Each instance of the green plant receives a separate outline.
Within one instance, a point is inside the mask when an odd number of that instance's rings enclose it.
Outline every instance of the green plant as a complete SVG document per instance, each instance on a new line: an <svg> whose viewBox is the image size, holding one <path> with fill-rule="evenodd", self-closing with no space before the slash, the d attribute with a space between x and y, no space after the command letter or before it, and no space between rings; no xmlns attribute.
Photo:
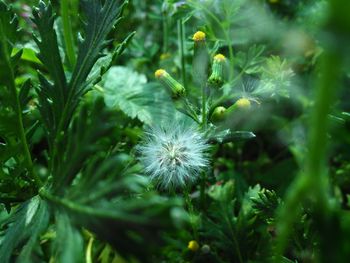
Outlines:
<svg viewBox="0 0 350 263"><path fill-rule="evenodd" d="M29 79L20 88L16 84L16 73L22 50L13 53L16 43L20 36L17 17L5 3L0 2L0 39L1 131L1 201L11 213L1 218L0 256L2 262L33 262L55 260L59 262L82 262L84 257L84 246L82 228L88 229L120 250L122 254L143 257L149 249L138 245L145 238L156 242L159 238L160 230L171 226L170 209L179 204L179 200L169 199L164 203L164 198L146 190L145 180L136 175L138 170L134 165L128 154L111 150L110 145L113 141L115 126L113 113L107 110L101 97L88 102L84 97L101 78L116 57L120 55L133 35L133 32L109 54L102 53L108 44L107 35L121 20L127 1L106 1L95 0L81 2L84 14L84 32L80 38L77 55L74 51L69 20L64 21L68 67L64 65L60 52L55 24L55 16L51 4L41 1L33 13L33 19L39 34L33 37L40 50L38 56L43 66L38 75L40 83L34 90ZM40 130L48 144L48 148L43 150L45 154L45 161L39 162L32 157L33 137ZM49 242L53 254L46 253L43 243ZM27 110L30 99L37 102L33 109ZM54 236L45 238L46 231L54 231ZM67 12L64 0L62 8ZM133 198L136 194L142 198Z"/></svg>

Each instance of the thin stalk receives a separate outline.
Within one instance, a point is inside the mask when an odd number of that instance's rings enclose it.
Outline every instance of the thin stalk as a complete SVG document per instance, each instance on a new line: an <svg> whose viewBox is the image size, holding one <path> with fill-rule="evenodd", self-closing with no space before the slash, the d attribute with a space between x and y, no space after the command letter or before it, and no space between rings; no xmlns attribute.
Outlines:
<svg viewBox="0 0 350 263"><path fill-rule="evenodd" d="M242 258L242 257L239 246L236 236L234 232L232 224L230 218L227 217L225 218L229 226L231 236L233 240L235 248L238 258L239 262L242 263L244 262Z"/></svg>
<svg viewBox="0 0 350 263"><path fill-rule="evenodd" d="M181 76L183 85L186 91L187 87L186 75L185 60L185 46L184 48L185 42L185 31L183 19L179 19L177 22L178 30L178 43L180 52L181 68Z"/></svg>
<svg viewBox="0 0 350 263"><path fill-rule="evenodd" d="M190 223L192 228L194 240L200 240L198 239L199 237L198 232L195 220L194 221L195 217L194 206L193 207L192 201L190 195L190 189L186 187L184 191L185 200L187 208L189 213L190 219Z"/></svg>
<svg viewBox="0 0 350 263"><path fill-rule="evenodd" d="M207 88L206 84L202 86L202 95L201 93L202 100L201 104L202 116L202 129L205 131L207 127Z"/></svg>
<svg viewBox="0 0 350 263"><path fill-rule="evenodd" d="M61 0L61 13L63 28L63 32L64 38L67 54L67 56L71 69L73 69L76 63L75 48L74 40L71 22L69 14L69 2L71 1L65 0Z"/></svg>
<svg viewBox="0 0 350 263"><path fill-rule="evenodd" d="M205 191L206 185L205 187L206 179L206 173L204 172L202 172L200 186L200 202L202 210L205 211L206 209L206 198Z"/></svg>
<svg viewBox="0 0 350 263"><path fill-rule="evenodd" d="M168 20L167 13L164 11L162 15L162 19L163 33L163 52L164 54L168 52L169 35L168 24Z"/></svg>

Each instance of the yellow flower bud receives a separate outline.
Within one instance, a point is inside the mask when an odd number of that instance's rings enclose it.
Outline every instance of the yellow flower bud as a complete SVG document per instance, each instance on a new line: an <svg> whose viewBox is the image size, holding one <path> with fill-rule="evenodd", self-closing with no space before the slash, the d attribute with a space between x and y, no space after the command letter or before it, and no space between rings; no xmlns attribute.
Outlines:
<svg viewBox="0 0 350 263"><path fill-rule="evenodd" d="M155 77L160 80L161 83L166 87L171 89L174 98L178 98L185 94L185 88L178 82L173 78L172 78L168 72L163 69L159 69L155 71Z"/></svg>
<svg viewBox="0 0 350 263"><path fill-rule="evenodd" d="M195 252L196 251L199 249L199 245L197 241L193 240L189 242L188 245L188 249Z"/></svg>
<svg viewBox="0 0 350 263"><path fill-rule="evenodd" d="M250 108L251 104L251 103L248 99L244 98L239 98L241 99L237 100L235 104L238 105L236 106L242 109L246 109Z"/></svg>
<svg viewBox="0 0 350 263"><path fill-rule="evenodd" d="M226 58L223 54L218 54L214 56L214 61L223 62L227 59Z"/></svg>
<svg viewBox="0 0 350 263"><path fill-rule="evenodd" d="M169 74L163 69L159 69L155 71L155 77L158 79L166 75L167 74Z"/></svg>
<svg viewBox="0 0 350 263"><path fill-rule="evenodd" d="M209 83L216 86L220 86L223 84L224 80L224 72L226 60L226 58L225 56L221 54L218 54L214 56L212 68L212 73L208 80Z"/></svg>
<svg viewBox="0 0 350 263"><path fill-rule="evenodd" d="M251 103L249 99L245 98L240 98L232 105L227 109L226 114L229 114L237 110L237 109L242 110L247 110L251 107Z"/></svg>
<svg viewBox="0 0 350 263"><path fill-rule="evenodd" d="M193 37L192 39L197 42L198 41L204 41L206 37L205 33L201 31L197 31L193 36Z"/></svg>
<svg viewBox="0 0 350 263"><path fill-rule="evenodd" d="M160 60L165 60L171 57L171 54L167 53L162 53L160 56Z"/></svg>

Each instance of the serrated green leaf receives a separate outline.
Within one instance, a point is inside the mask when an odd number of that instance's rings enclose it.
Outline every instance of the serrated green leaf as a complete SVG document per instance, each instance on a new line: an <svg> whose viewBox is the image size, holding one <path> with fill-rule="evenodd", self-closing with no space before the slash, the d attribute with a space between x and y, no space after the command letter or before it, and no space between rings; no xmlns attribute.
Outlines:
<svg viewBox="0 0 350 263"><path fill-rule="evenodd" d="M10 259L13 252L19 245L23 243L25 244L21 251L20 256L21 262L32 262L31 257L32 251L37 242L38 237L47 227L49 219L49 215L47 203L37 196L25 202L18 207L13 215L12 215L4 221L0 222L2 233L0 240L0 255L1 261L5 263L10 262Z"/></svg>
<svg viewBox="0 0 350 263"><path fill-rule="evenodd" d="M266 47L262 46L254 45L249 48L247 52L241 52L241 51L237 53L237 63L244 73L249 74L255 74L259 72L260 70L260 65L264 60L265 59L262 55Z"/></svg>
<svg viewBox="0 0 350 263"><path fill-rule="evenodd" d="M18 36L18 21L17 17L6 4L2 1L0 1L0 69L1 67L0 74L0 84L8 85L8 81L10 80L9 76L13 76L13 71L11 63L11 55L13 47L17 40Z"/></svg>
<svg viewBox="0 0 350 263"><path fill-rule="evenodd" d="M127 3L127 1L104 1L104 3L100 0L90 0L92 1L82 0L82 7L86 16L85 36L79 46L79 50L77 60L77 64L73 72L70 84L71 89L73 90L75 94L80 94L85 92L86 84L86 80L96 61L104 55L101 52L108 42L106 39L107 35L115 25L120 20L123 9Z"/></svg>
<svg viewBox="0 0 350 263"><path fill-rule="evenodd" d="M63 67L62 60L60 56L56 32L54 28L54 16L51 4L46 5L43 1L40 1L38 9L34 9L33 14L34 18L33 21L37 26L40 36L40 40L34 36L34 40L38 46L40 51L37 55L44 65L53 81L52 85L45 76L39 73L39 78L41 85L38 89L39 101L39 108L45 124L48 131L51 142L57 131L63 113L63 109L68 99L68 87Z"/></svg>

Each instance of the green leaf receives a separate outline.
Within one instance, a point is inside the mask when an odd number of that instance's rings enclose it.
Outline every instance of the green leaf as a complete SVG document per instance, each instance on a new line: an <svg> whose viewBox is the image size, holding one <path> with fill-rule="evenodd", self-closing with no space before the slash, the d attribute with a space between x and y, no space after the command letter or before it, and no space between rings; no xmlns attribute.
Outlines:
<svg viewBox="0 0 350 263"><path fill-rule="evenodd" d="M253 207L255 213L262 219L269 223L273 222L276 215L276 211L280 204L281 204L281 200L276 194L272 189L272 191L265 189L261 189L258 194L258 196L254 196L250 197L250 198L252 202L252 209Z"/></svg>
<svg viewBox="0 0 350 263"><path fill-rule="evenodd" d="M64 108L68 98L68 87L59 50L56 32L54 28L54 16L51 4L46 5L43 1L39 1L39 8L34 9L33 14L34 18L33 21L36 25L40 34L40 40L34 36L34 39L40 50L38 57L42 62L48 71L53 83L50 83L48 79L43 75L39 73L39 78L41 85L38 89L39 102L39 109L43 120L49 135L50 141L52 141L57 132L61 118L62 118Z"/></svg>
<svg viewBox="0 0 350 263"><path fill-rule="evenodd" d="M106 46L109 43L106 40L107 35L115 25L117 23L121 20L121 15L124 8L129 1L125 1L121 4L122 1L104 1L104 3L100 0L90 0L92 1L82 0L82 7L86 16L85 36L79 46L79 50L77 60L77 64L73 72L70 84L73 94L81 94L86 92L86 80L96 61L100 58L104 56L101 52Z"/></svg>
<svg viewBox="0 0 350 263"><path fill-rule="evenodd" d="M237 53L237 63L244 73L249 74L255 74L259 72L261 67L261 65L265 58L262 55L266 47L262 46L254 45L249 48L247 52L243 52L241 51Z"/></svg>
<svg viewBox="0 0 350 263"><path fill-rule="evenodd" d="M111 118L112 117L111 112L105 110L105 104L101 98L94 103L90 112L89 109L90 105L84 104L78 115L74 120L64 139L61 144L56 146L58 152L62 153L53 171L53 185L54 191L60 191L71 184L71 183L83 167L86 160L103 149L107 148L100 143L104 136L110 135L114 127L114 124Z"/></svg>
<svg viewBox="0 0 350 263"><path fill-rule="evenodd" d="M49 220L49 215L47 203L38 196L36 196L20 205L10 217L0 223L1 227L0 248L0 255L1 261L5 263L10 262L10 259L13 252L19 245L24 244L24 245L20 251L19 262L36 262L31 259L32 252L37 242L39 236L47 227Z"/></svg>
<svg viewBox="0 0 350 263"><path fill-rule="evenodd" d="M282 59L278 56L270 56L266 61L264 66L260 70L262 73L261 80L259 85L253 92L254 95L265 97L284 97L289 98L291 91L293 87L293 78L295 74L291 67L285 59Z"/></svg>
<svg viewBox="0 0 350 263"><path fill-rule="evenodd" d="M8 85L9 80L11 79L10 76L13 76L13 71L11 63L11 54L18 37L18 19L16 15L12 11L3 1L0 1L0 69L1 67L0 74L0 84Z"/></svg>
<svg viewBox="0 0 350 263"><path fill-rule="evenodd" d="M38 28L41 40L35 39L40 50L38 57L43 63L48 71L53 83L52 83L43 75L39 73L39 79L42 86L38 89L39 101L39 108L44 122L48 131L50 148L54 149L53 144L57 144L61 140L60 136L68 127L75 110L81 98L101 77L111 65L111 59L100 65L100 69L97 68L98 75L94 77L90 75L92 69L98 59L105 56L102 52L109 42L106 39L107 35L121 18L122 10L128 1L108 1L94 0L90 1L84 0L81 5L85 15L85 34L80 43L76 64L68 84L67 83L59 51L57 39L57 35L54 28L54 17L51 4L46 5L43 1L40 1L38 9L34 11L34 21ZM130 34L127 39L112 52L111 58L113 59L122 52L131 37ZM56 156L53 156L52 160L56 160Z"/></svg>
<svg viewBox="0 0 350 263"><path fill-rule="evenodd" d="M231 131L230 129L226 129L221 131L216 130L218 129L213 129L208 133L209 141L212 143L221 143L233 142L238 141L251 139L256 137L254 133L253 132L243 131Z"/></svg>
<svg viewBox="0 0 350 263"><path fill-rule="evenodd" d="M214 185L210 188L209 193L208 193L210 197L216 201L223 202L223 203L227 202L228 203L233 199L234 189L234 183L233 181L229 181L222 185Z"/></svg>
<svg viewBox="0 0 350 263"><path fill-rule="evenodd" d="M84 262L84 244L82 235L80 231L75 227L71 224L71 220L67 214L63 210L58 210L55 215L56 223L56 238L54 243L54 247L56 251L58 262L62 263L69 262L79 263Z"/></svg>
<svg viewBox="0 0 350 263"><path fill-rule="evenodd" d="M161 86L153 84L147 84L146 76L133 71L125 67L116 66L111 68L107 74L104 84L104 95L107 106L113 108L120 108L125 113L132 118L137 118L141 121L147 124L151 124L156 121L157 123L174 115L175 110L170 98Z"/></svg>

